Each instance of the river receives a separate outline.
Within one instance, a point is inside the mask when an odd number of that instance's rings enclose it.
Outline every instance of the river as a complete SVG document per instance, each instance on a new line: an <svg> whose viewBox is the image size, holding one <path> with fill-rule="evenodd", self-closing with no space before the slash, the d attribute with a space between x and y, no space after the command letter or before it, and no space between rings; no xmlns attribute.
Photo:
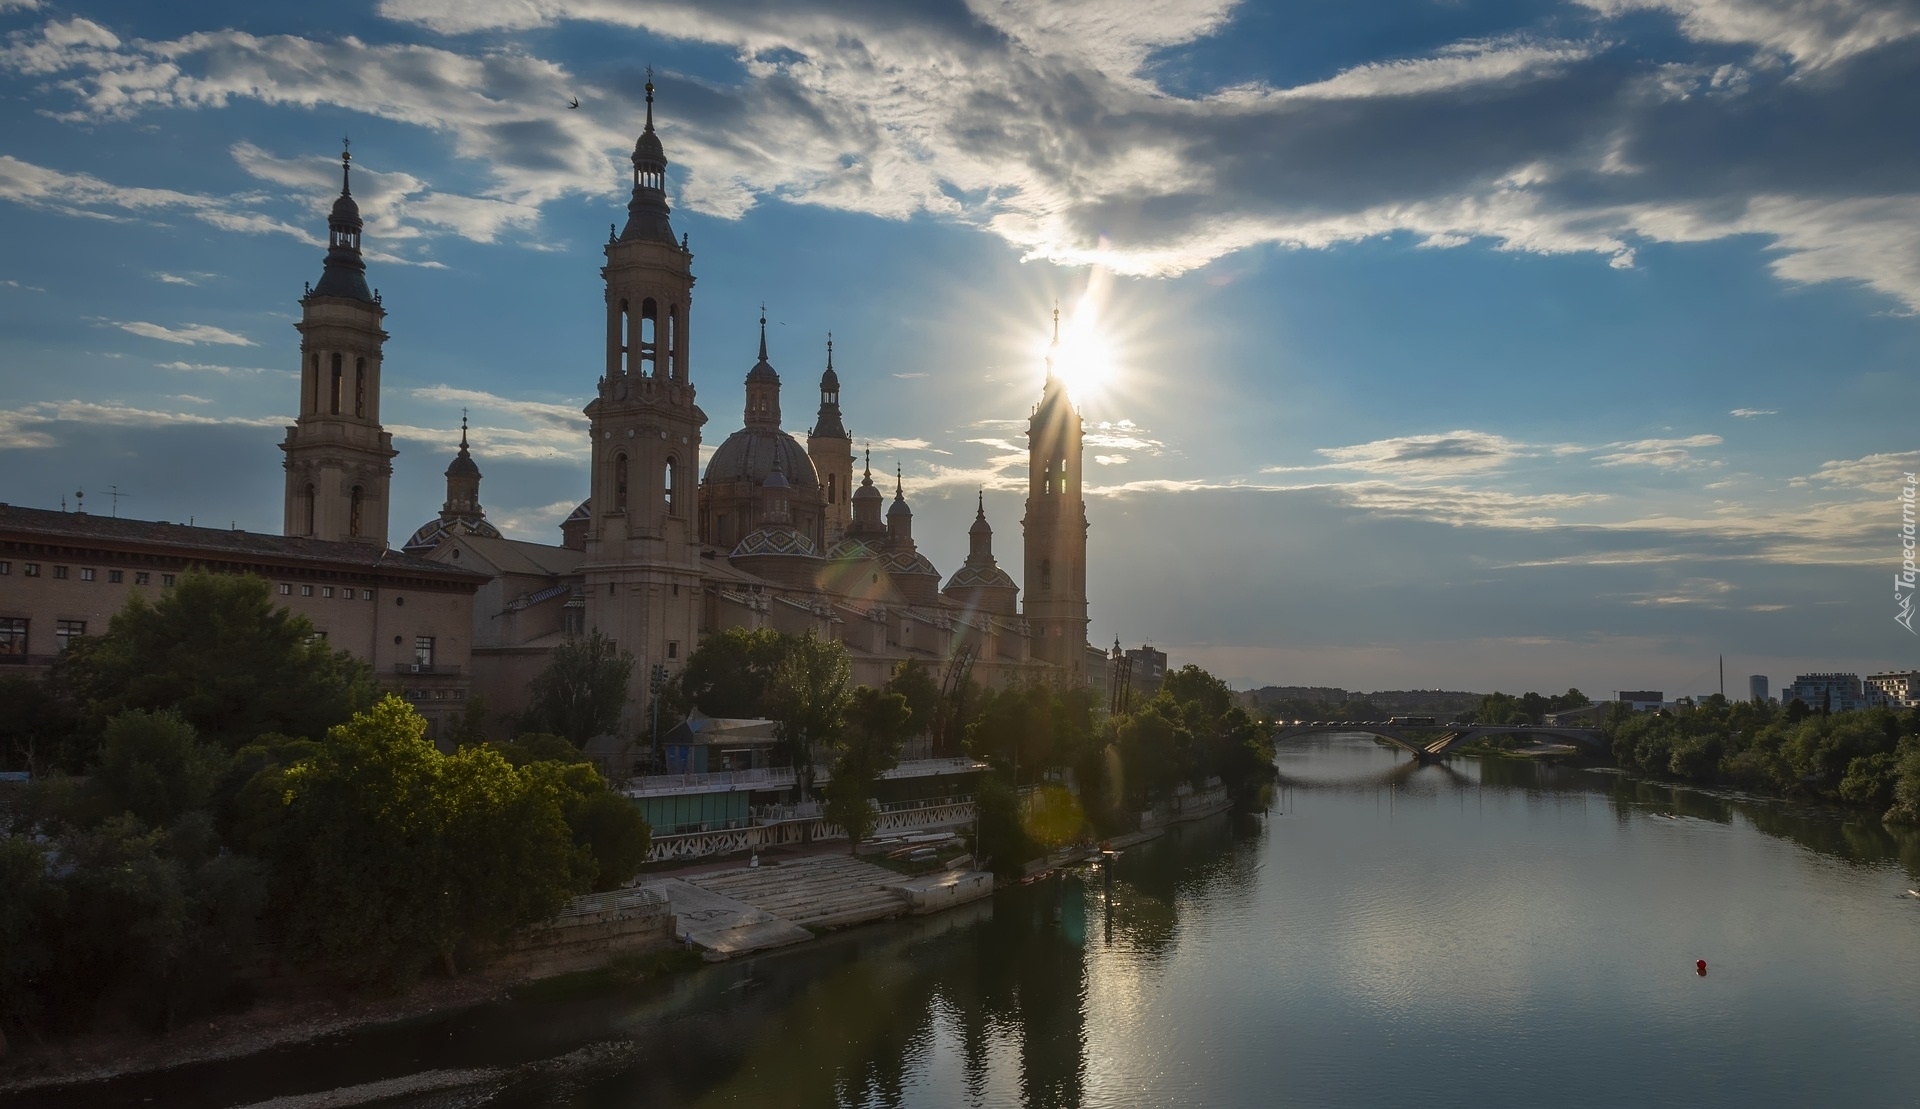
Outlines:
<svg viewBox="0 0 1920 1109"><path fill-rule="evenodd" d="M1870 819L1636 781L1611 772L1469 758L1423 767L1362 737L1339 737L1284 745L1274 806L1266 815L1214 817L1127 852L1108 881L1095 871L1060 875L951 913L853 930L795 949L583 1000L501 1002L460 1014L350 1033L242 1059L35 1096L26 1103L105 1106L370 1105L393 1107L914 1106L1884 1106L1920 1104L1920 899L1920 836L1895 837Z"/></svg>

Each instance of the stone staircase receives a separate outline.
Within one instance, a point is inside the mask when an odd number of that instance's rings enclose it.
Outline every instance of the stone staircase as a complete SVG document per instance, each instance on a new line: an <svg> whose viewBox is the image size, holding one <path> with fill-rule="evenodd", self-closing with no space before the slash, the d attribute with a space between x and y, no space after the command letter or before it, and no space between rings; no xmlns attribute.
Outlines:
<svg viewBox="0 0 1920 1109"><path fill-rule="evenodd" d="M906 913L910 903L898 887L903 877L892 871L845 855L815 856L690 876L686 881L708 891L742 902L780 919L811 929L830 929Z"/></svg>

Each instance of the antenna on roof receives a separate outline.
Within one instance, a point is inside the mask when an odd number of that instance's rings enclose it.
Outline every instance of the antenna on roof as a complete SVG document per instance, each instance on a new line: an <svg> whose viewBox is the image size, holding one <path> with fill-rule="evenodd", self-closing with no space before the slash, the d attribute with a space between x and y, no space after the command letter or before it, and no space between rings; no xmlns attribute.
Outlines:
<svg viewBox="0 0 1920 1109"><path fill-rule="evenodd" d="M75 510L78 514L84 512L84 489L75 491Z"/></svg>
<svg viewBox="0 0 1920 1109"><path fill-rule="evenodd" d="M132 497L132 495L118 490L117 485L109 485L108 490L109 494L112 499L112 515L117 519L117 500L123 497Z"/></svg>

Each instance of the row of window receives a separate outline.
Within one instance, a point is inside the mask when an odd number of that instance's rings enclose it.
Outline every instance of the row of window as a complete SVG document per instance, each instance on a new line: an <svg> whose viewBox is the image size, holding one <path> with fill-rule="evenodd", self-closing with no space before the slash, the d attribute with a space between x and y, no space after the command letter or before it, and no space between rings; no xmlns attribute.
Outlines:
<svg viewBox="0 0 1920 1109"><path fill-rule="evenodd" d="M432 689L408 688L404 694L406 699L412 701L439 700L464 700L466 691L458 688L447 689L443 688Z"/></svg>
<svg viewBox="0 0 1920 1109"><path fill-rule="evenodd" d="M0 617L0 657L21 657L30 653L30 619L20 617ZM86 635L86 621L61 619L54 622L57 651L64 652L77 639Z"/></svg>
<svg viewBox="0 0 1920 1109"><path fill-rule="evenodd" d="M54 580L71 580L73 568L67 565L56 564L47 568ZM42 577L43 567L39 562L24 562L21 566L22 577ZM99 581L97 569L92 567L79 567L78 580L85 582ZM118 569L109 569L105 580L112 584L122 584L125 580L125 572ZM151 583L151 573L146 571L134 571L134 584L146 585ZM10 576L13 572L13 563L7 560L0 560L0 576ZM163 586L172 586L175 581L175 574L161 574Z"/></svg>
<svg viewBox="0 0 1920 1109"><path fill-rule="evenodd" d="M303 597L313 597L317 587L319 596L324 599L334 599L338 593L338 598L344 600L354 600L355 590L351 587L339 587L337 591L335 586L315 586L308 584L299 585L299 595ZM279 583L277 588L280 596L292 596L294 586L289 583ZM366 601L374 601L374 590L363 588L360 592L360 599Z"/></svg>
<svg viewBox="0 0 1920 1109"><path fill-rule="evenodd" d="M613 512L624 513L628 508L629 469L627 456L623 453L618 453L613 460ZM678 515L677 490L677 459L670 457L665 460L663 471L664 505L669 514Z"/></svg>

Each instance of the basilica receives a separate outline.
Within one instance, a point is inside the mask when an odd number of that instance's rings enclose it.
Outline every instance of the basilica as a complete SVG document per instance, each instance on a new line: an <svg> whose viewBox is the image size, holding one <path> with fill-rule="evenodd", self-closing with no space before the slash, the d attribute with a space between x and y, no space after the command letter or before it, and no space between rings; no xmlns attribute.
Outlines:
<svg viewBox="0 0 1920 1109"><path fill-rule="evenodd" d="M605 356L586 414L592 446L587 494L550 544L506 539L487 520L480 502L481 473L463 423L460 447L446 473L447 501L402 546L403 553L486 579L474 595L467 683L498 714L524 709L528 682L564 638L598 629L634 655L629 724L638 727L652 676L676 674L701 637L733 627L769 628L844 642L858 683L879 686L902 661L919 660L942 682L973 680L992 688L1025 681L1104 686L1109 655L1087 645L1087 519L1082 487L1082 421L1051 365L1028 426L1029 460L1021 558L1025 594L996 558L984 494L979 495L965 563L945 577L918 548L903 476L876 474L847 431L829 338L812 423L803 440L783 427L782 377L768 358L763 315L757 360L746 372L742 425L724 438L696 479L706 423L689 355L694 332L692 252L672 227L664 183L668 162L653 120L653 85L647 84L647 120L632 154L632 191L625 224L604 246ZM285 535L385 549L393 446L379 419L385 308L366 280L359 215L343 155L343 188L331 211L325 272L302 299L300 415L285 439Z"/></svg>

